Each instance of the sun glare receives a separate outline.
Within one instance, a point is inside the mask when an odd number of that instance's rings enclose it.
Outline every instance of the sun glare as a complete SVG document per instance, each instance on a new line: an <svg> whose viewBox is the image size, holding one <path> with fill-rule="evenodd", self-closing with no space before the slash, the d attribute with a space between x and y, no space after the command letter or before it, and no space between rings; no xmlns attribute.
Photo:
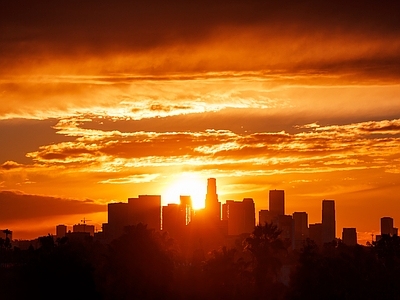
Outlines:
<svg viewBox="0 0 400 300"><path fill-rule="evenodd" d="M193 208L198 209L204 208L205 204L206 188L206 181L193 174L188 173L184 173L173 179L166 189L162 194L164 205L166 205L169 203L179 203L181 195L191 196Z"/></svg>

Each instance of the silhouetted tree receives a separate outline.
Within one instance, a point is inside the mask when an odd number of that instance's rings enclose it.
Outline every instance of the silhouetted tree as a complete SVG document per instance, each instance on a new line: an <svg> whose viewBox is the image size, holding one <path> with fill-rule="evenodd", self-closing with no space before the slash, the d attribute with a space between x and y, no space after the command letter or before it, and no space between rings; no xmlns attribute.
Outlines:
<svg viewBox="0 0 400 300"><path fill-rule="evenodd" d="M171 291L170 288L174 278L174 264L163 240L158 233L148 229L146 225L140 224L127 227L124 235L112 242L106 255L104 267L98 270L98 281L105 299L164 299L169 297Z"/></svg>
<svg viewBox="0 0 400 300"><path fill-rule="evenodd" d="M281 232L275 224L271 223L266 223L263 225L257 225L251 235L245 239L245 249L251 253L253 258L253 272L255 283L257 297L262 298L268 297L270 298L281 298L282 296L281 289L283 289L282 284L278 282L278 278L279 272L282 266L282 261L287 252L283 242L279 237Z"/></svg>
<svg viewBox="0 0 400 300"><path fill-rule="evenodd" d="M244 299L252 298L253 293L250 273L248 269L248 264L240 251L234 248L229 249L223 247L219 250L212 250L211 258L206 261L203 268L204 276L204 288L208 294L204 296L208 299Z"/></svg>

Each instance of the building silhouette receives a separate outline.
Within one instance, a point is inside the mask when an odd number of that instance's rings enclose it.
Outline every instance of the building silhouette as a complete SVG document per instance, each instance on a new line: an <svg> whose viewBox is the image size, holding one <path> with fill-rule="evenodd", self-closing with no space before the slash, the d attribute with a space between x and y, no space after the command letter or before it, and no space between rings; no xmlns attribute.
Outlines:
<svg viewBox="0 0 400 300"><path fill-rule="evenodd" d="M216 220L221 220L221 204L218 200L217 188L216 183L216 179L214 178L208 178L207 181L207 190L205 202L205 209L207 214L212 218Z"/></svg>
<svg viewBox="0 0 400 300"><path fill-rule="evenodd" d="M250 233L254 230L255 224L255 206L254 202L252 198L245 198L241 201L227 200L225 204L222 205L222 220L226 220L228 223L228 235L238 235L246 233Z"/></svg>
<svg viewBox="0 0 400 300"><path fill-rule="evenodd" d="M277 216L281 215L285 215L285 203L284 205L285 199L284 190L270 190L269 193L269 211L270 211L272 215Z"/></svg>
<svg viewBox="0 0 400 300"><path fill-rule="evenodd" d="M309 236L310 240L313 240L318 246L322 246L323 242L323 228L322 223L317 223L313 224L309 224Z"/></svg>
<svg viewBox="0 0 400 300"><path fill-rule="evenodd" d="M184 233L185 227L191 222L193 215L192 202L190 196L184 196L180 195L180 204L171 204L171 203L166 206L162 206L162 230L168 232L171 236L176 237L181 237Z"/></svg>
<svg viewBox="0 0 400 300"><path fill-rule="evenodd" d="M265 225L265 223L272 223L274 220L274 215L268 210L260 210L259 213L259 220L258 224L261 225Z"/></svg>
<svg viewBox="0 0 400 300"><path fill-rule="evenodd" d="M308 219L308 214L305 212L294 212L292 216L293 216L293 226L292 245L292 249L301 249L303 246L306 240L309 236Z"/></svg>
<svg viewBox="0 0 400 300"><path fill-rule="evenodd" d="M193 217L193 209L191 196L187 195L181 195L180 198L180 211L183 218L184 216L185 220L185 225L188 225L191 221Z"/></svg>
<svg viewBox="0 0 400 300"><path fill-rule="evenodd" d="M380 221L381 233L381 235L393 235L394 231L394 222L393 218L389 217L382 217Z"/></svg>
<svg viewBox="0 0 400 300"><path fill-rule="evenodd" d="M322 243L329 243L336 239L336 231L335 210L335 204L334 200L323 200L322 203Z"/></svg>
<svg viewBox="0 0 400 300"><path fill-rule="evenodd" d="M290 247L292 243L293 229L293 219L291 215L278 215L276 219L276 224L281 233L279 237L283 240L288 247Z"/></svg>
<svg viewBox="0 0 400 300"><path fill-rule="evenodd" d="M73 225L73 232L76 233L78 232L83 233L89 233L90 236L94 236L95 230L95 226L93 225L89 225L85 223L82 224L80 223L78 224Z"/></svg>
<svg viewBox="0 0 400 300"><path fill-rule="evenodd" d="M128 226L136 225L140 223L146 224L148 229L161 230L161 195L140 195L136 198L128 198L128 202L110 203L108 205L108 222L103 225L103 231L106 239L113 239L120 236L124 233L124 228Z"/></svg>
<svg viewBox="0 0 400 300"><path fill-rule="evenodd" d="M356 228L343 228L342 235L342 242L347 245L349 246L353 246L357 245L357 235Z"/></svg>
<svg viewBox="0 0 400 300"><path fill-rule="evenodd" d="M62 238L66 236L67 230L67 226L63 224L60 224L56 226L56 238Z"/></svg>

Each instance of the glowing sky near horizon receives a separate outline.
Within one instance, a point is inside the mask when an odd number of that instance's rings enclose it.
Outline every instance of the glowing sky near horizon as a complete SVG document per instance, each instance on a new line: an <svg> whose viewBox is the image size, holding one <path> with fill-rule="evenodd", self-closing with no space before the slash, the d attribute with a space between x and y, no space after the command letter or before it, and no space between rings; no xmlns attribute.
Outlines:
<svg viewBox="0 0 400 300"><path fill-rule="evenodd" d="M284 189L286 193L286 212L308 211L310 223L321 222L321 200L334 199L336 203L338 238L343 227L357 227L360 241L379 231L379 218L391 216L400 223L400 23L398 1L363 1L326 3L318 1L295 2L245 1L204 1L197 3L181 1L147 1L142 3L125 1L38 1L3 1L0 5L0 180L1 200L11 194L24 200L3 202L8 213L1 216L0 227L14 228L14 238L29 238L46 234L62 221L72 225L85 217L95 220L97 228L106 220L106 204L112 201L124 201L139 194L161 194L163 203L178 202L178 195L191 193L199 208L205 198L207 177L216 177L220 202L253 197L257 210L268 208L268 190ZM51 197L52 205L44 214L42 197ZM71 200L75 209L61 213ZM28 200L30 213L22 213Z"/></svg>

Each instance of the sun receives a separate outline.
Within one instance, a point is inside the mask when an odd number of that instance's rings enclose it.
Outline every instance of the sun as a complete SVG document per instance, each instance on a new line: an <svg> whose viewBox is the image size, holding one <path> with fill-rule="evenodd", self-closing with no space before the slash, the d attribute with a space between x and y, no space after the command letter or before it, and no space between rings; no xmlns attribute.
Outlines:
<svg viewBox="0 0 400 300"><path fill-rule="evenodd" d="M165 206L170 203L179 203L181 195L191 196L193 208L198 209L204 208L205 204L206 188L206 182L201 178L195 174L191 173L182 173L174 178L164 191L162 194L163 201Z"/></svg>

